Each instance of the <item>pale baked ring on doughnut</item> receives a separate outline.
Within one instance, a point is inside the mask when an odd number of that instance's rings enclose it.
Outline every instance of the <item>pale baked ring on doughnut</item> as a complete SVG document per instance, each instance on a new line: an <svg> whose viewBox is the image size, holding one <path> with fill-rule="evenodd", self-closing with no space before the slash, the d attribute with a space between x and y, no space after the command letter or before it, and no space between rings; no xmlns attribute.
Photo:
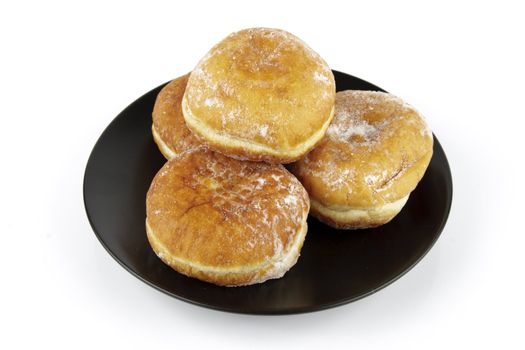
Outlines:
<svg viewBox="0 0 525 350"><path fill-rule="evenodd" d="M185 75L175 79L168 83L159 93L156 99L152 115L153 122L152 127L152 131L153 137L161 152L167 159L171 159L176 155L196 147L202 146L202 142L188 129L182 116L181 105L182 100L186 87L189 75L189 73Z"/></svg>
<svg viewBox="0 0 525 350"><path fill-rule="evenodd" d="M183 100L182 109L187 126L212 149L235 158L273 163L289 163L302 157L321 140L332 118L335 96L335 81L330 68L320 56L294 35L278 29L256 28L239 31L232 34L212 48L191 73Z"/></svg>
<svg viewBox="0 0 525 350"><path fill-rule="evenodd" d="M236 160L205 149L196 149L174 157L163 166L155 177L147 194L146 205L147 214L146 227L148 239L155 253L167 264L180 273L219 285L228 286L248 285L280 277L296 263L307 231L306 221L309 209L308 195L298 180L282 166Z"/></svg>
<svg viewBox="0 0 525 350"><path fill-rule="evenodd" d="M367 91L344 91L337 93L334 119L321 143L303 159L291 165L290 169L299 179L308 191L311 201L311 213L322 221L339 228L363 228L379 226L386 223L397 215L424 174L432 156L433 148L433 136L422 116L412 107L398 98L386 93Z"/></svg>

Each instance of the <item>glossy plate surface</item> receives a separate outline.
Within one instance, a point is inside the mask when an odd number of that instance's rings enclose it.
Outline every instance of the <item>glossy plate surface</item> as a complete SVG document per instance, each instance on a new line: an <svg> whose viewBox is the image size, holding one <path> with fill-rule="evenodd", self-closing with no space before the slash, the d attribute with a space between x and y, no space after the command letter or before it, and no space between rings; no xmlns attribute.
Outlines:
<svg viewBox="0 0 525 350"><path fill-rule="evenodd" d="M149 285L176 298L202 306L230 312L261 314L285 314L315 311L347 303L368 295L390 284L412 268L431 248L444 228L452 202L452 179L446 156L438 140L434 137L434 154L426 174L399 215L387 225L374 229L350 231L340 231L329 227L310 217L308 221L309 229L298 263L280 279L251 286L234 288L220 287L183 276L162 263L153 252L147 241L145 230L145 196L153 177L165 161L152 139L151 130L151 114L156 96L163 85L154 89L138 99L117 116L101 135L92 152L86 168L84 182L84 199L87 214L93 230L104 247L124 268ZM376 86L347 74L334 71L338 91L348 89L384 91Z"/></svg>

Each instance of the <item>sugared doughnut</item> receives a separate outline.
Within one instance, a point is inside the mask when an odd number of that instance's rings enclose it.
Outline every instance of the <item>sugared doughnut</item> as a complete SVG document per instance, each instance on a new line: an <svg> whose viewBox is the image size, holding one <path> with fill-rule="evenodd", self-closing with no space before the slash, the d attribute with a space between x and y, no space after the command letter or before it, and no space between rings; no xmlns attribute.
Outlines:
<svg viewBox="0 0 525 350"><path fill-rule="evenodd" d="M147 194L146 205L147 214L146 225L147 236L154 251L164 262L182 274L220 285L229 286L248 285L280 277L296 263L307 231L306 219L309 211L309 201L307 193L298 180L282 166L236 160L206 149L196 149L176 156L167 162L156 175Z"/></svg>
<svg viewBox="0 0 525 350"><path fill-rule="evenodd" d="M379 226L386 223L397 215L424 174L432 156L433 146L433 136L423 118L415 109L398 98L386 93L367 91L345 91L337 93L334 119L320 145L301 160L293 164L290 168L306 188L310 196L312 214L329 225L340 228L363 228Z"/></svg>
<svg viewBox="0 0 525 350"><path fill-rule="evenodd" d="M277 29L255 28L240 31L230 35L211 49L198 64L190 76L182 104L182 111L188 127L212 149L235 158L273 163L289 163L302 157L321 140L332 118L335 96L335 84L333 75L329 67L321 57L298 38L287 32Z"/></svg>
<svg viewBox="0 0 525 350"><path fill-rule="evenodd" d="M183 118L181 108L181 103L186 87L189 75L189 73L171 81L161 90L157 97L152 114L153 123L152 128L153 137L161 152L167 159L171 159L176 155L182 152L201 146L202 144L192 132L187 127Z"/></svg>

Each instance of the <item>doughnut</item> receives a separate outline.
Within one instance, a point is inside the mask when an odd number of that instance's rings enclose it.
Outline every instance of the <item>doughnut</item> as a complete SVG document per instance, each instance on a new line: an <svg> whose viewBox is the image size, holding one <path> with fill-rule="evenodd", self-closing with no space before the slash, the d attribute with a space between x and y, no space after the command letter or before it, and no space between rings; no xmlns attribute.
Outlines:
<svg viewBox="0 0 525 350"><path fill-rule="evenodd" d="M433 136L422 116L411 106L391 94L379 92L347 90L337 93L334 118L322 142L304 158L290 166L291 172L297 176L308 192L311 200L311 214L331 226L344 229L351 229L375 227L387 223L400 212L408 198L424 174L432 156L433 148Z"/></svg>
<svg viewBox="0 0 525 350"><path fill-rule="evenodd" d="M296 36L282 30L265 28L252 28L233 33L213 47L200 61L190 75L182 103L182 111L188 127L212 149L234 158L272 163L289 163L301 158L322 139L332 118L335 99L335 81L331 70L324 60Z"/></svg>
<svg viewBox="0 0 525 350"><path fill-rule="evenodd" d="M281 277L296 263L306 235L309 206L308 194L298 180L281 165L275 165L237 160L203 148L197 148L177 155L167 162L154 177L146 197L146 227L147 237L156 255L165 263L182 274L222 286L237 286L254 284Z"/></svg>
<svg viewBox="0 0 525 350"><path fill-rule="evenodd" d="M189 73L171 81L161 90L156 99L152 115L152 130L153 138L162 153L167 160L182 152L198 147L202 146L202 142L188 129L183 118L181 108L181 103L186 87L189 75Z"/></svg>

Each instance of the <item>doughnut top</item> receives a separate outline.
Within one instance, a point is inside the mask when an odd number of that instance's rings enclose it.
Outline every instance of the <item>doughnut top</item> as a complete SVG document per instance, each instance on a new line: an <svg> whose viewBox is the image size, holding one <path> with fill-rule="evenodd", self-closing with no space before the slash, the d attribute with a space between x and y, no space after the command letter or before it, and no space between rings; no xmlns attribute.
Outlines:
<svg viewBox="0 0 525 350"><path fill-rule="evenodd" d="M230 138L284 153L297 148L305 147L295 159L305 154L315 144L305 145L312 136L321 133L319 140L331 118L335 97L335 83L333 75L329 67L321 57L296 36L282 30L265 28L252 28L233 33L212 48L198 64L190 76L185 96L186 108L182 107L187 121L189 114L205 128ZM208 138L193 127L191 122L187 124L205 139ZM247 154L245 158L259 160Z"/></svg>
<svg viewBox="0 0 525 350"><path fill-rule="evenodd" d="M152 114L153 124L154 131L158 134L164 143L172 153L177 154L202 145L202 143L192 133L187 127L182 114L181 105L182 98L184 94L189 76L189 73L170 81L160 92L157 97ZM167 158L171 158L174 154L170 154Z"/></svg>
<svg viewBox="0 0 525 350"><path fill-rule="evenodd" d="M239 161L205 149L198 149L180 154L166 163L156 175L148 192L146 202L147 222L156 235L172 256L200 266L214 268L244 269L266 263L274 257L280 257L289 250L305 221L309 208L309 201L307 193L296 178L280 165Z"/></svg>
<svg viewBox="0 0 525 350"><path fill-rule="evenodd" d="M380 92L347 90L337 93L336 99L335 116L324 138L319 145L303 159L292 165L292 172L298 176L312 198L326 206L334 208L342 207L363 208L376 207L402 199L413 190L423 175L432 155L433 139L431 132L421 115L412 107L393 95Z"/></svg>

